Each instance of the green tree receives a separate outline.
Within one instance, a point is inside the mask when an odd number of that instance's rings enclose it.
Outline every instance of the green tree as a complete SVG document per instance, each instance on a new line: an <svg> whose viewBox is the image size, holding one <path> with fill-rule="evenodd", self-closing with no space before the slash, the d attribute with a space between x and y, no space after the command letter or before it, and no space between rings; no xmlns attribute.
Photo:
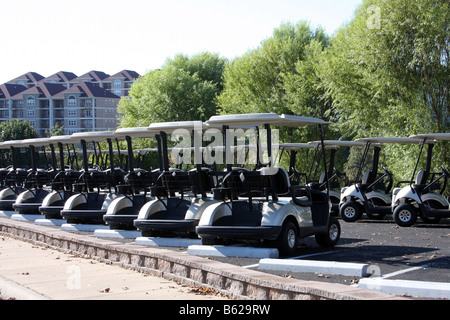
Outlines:
<svg viewBox="0 0 450 320"><path fill-rule="evenodd" d="M235 59L226 66L224 73L224 89L218 99L221 114L238 113L259 113L270 112L291 114L324 118L326 114L325 110L329 107L328 103L322 100L316 85L320 81L316 74L316 67L319 62L321 53L330 43L330 38L322 28L313 29L305 20L297 23L284 23L274 30L272 36L262 41L259 47ZM280 128L280 142L305 142L319 139L319 132L316 126L301 128ZM302 152L297 158L303 172L310 166L304 164L311 160L309 156L303 157L308 152ZM281 159L281 166L288 164L288 159Z"/></svg>
<svg viewBox="0 0 450 320"><path fill-rule="evenodd" d="M0 123L0 141L20 140L33 138L37 138L38 135L35 129L28 120L11 119ZM0 167L6 167L12 165L11 150L1 149L0 152ZM18 166L29 165L30 161L28 150L25 154L18 153L16 158Z"/></svg>
<svg viewBox="0 0 450 320"><path fill-rule="evenodd" d="M321 28L313 30L306 21L301 21L296 24L285 23L273 31L273 36L263 41L259 47L237 58L226 66L224 73L224 89L218 99L220 107L222 113L241 113L262 112L293 113L287 102L286 87L286 80L291 75L296 73L297 63L305 59L306 49L313 39L325 46L329 43L329 38Z"/></svg>
<svg viewBox="0 0 450 320"><path fill-rule="evenodd" d="M448 132L450 123L449 78L450 11L448 1L440 0L419 0L407 2L399 0L364 0L351 22L341 28L332 40L332 44L327 51L320 69L321 79L326 98L332 101L333 119L343 134L351 136L407 136L418 133L439 132ZM413 167L417 150L411 147L387 146L385 152L392 157L385 160L390 163L394 173L404 171L408 167ZM435 165L450 164L449 143L439 143L435 149Z"/></svg>
<svg viewBox="0 0 450 320"><path fill-rule="evenodd" d="M201 53L190 57L178 53L173 59L168 59L160 70L155 70L138 79L133 85L130 90L129 96L121 100L118 107L119 112L123 114L121 121L121 127L134 126L147 126L153 122L188 120L200 120L204 121L216 113L216 97L222 88L222 74L227 61L216 54L206 53Z"/></svg>

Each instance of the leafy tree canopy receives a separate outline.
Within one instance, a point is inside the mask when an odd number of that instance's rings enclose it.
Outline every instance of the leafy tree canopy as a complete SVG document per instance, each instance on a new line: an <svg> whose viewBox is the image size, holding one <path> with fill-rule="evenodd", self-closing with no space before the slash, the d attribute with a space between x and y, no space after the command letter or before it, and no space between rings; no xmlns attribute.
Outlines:
<svg viewBox="0 0 450 320"><path fill-rule="evenodd" d="M214 54L204 52L190 57L180 54L176 55L173 59L168 59L160 70L151 71L136 81L130 90L129 97L125 98L120 101L118 109L123 115L121 122L121 127L138 126L147 126L153 122L189 120L206 120L217 112L215 99L222 87L222 74L226 60Z"/></svg>

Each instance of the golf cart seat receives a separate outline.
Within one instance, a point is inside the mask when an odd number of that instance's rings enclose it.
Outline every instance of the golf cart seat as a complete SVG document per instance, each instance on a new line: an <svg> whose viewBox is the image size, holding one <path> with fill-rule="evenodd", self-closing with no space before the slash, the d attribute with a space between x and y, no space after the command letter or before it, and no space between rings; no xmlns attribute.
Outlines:
<svg viewBox="0 0 450 320"><path fill-rule="evenodd" d="M288 195L290 192L290 183L289 176L285 169L281 168L262 168L255 171L251 171L243 169L231 171L224 179L223 184L222 192L221 196L235 196L231 202L231 215L225 216L218 219L214 222L214 226L231 226L256 227L261 225L263 207L267 197L274 194L276 198L280 195ZM249 197L245 199L236 200L239 197Z"/></svg>
<svg viewBox="0 0 450 320"><path fill-rule="evenodd" d="M286 195L289 193L290 183L289 176L285 169L281 168L263 168L253 171L240 168L241 169L236 168L228 173L223 179L222 183L222 187L212 189L215 200L236 199L241 196L252 198L253 197L267 197L270 195Z"/></svg>
<svg viewBox="0 0 450 320"><path fill-rule="evenodd" d="M420 170L416 176L415 185L419 186L420 185L424 185L426 182L426 172L424 170Z"/></svg>
<svg viewBox="0 0 450 320"><path fill-rule="evenodd" d="M373 181L372 176L372 170L369 170L365 172L361 181L361 183L357 183L356 185L362 192L366 191L367 188L371 183Z"/></svg>

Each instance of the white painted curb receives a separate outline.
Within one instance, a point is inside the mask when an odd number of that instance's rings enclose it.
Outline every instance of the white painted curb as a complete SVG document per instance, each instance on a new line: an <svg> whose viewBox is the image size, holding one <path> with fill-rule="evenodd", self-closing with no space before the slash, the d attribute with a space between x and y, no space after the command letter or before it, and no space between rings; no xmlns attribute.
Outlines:
<svg viewBox="0 0 450 320"><path fill-rule="evenodd" d="M137 237L134 243L134 244L138 245L151 246L174 247L187 247L193 245L201 244L201 239L178 238L168 238L148 237Z"/></svg>
<svg viewBox="0 0 450 320"><path fill-rule="evenodd" d="M109 229L109 226L105 225L101 225L81 224L66 224L68 223L61 225L61 230L65 231L74 232L93 232L98 229Z"/></svg>
<svg viewBox="0 0 450 320"><path fill-rule="evenodd" d="M133 230L120 230L100 229L96 229L94 232L94 236L98 237L111 238L133 239L138 238L136 237L141 237L141 231Z"/></svg>
<svg viewBox="0 0 450 320"><path fill-rule="evenodd" d="M450 283L431 282L404 280L397 280L385 279L381 276L376 278L372 278L360 279L358 285L359 288L395 295L409 295L415 297L422 297L440 299L450 299Z"/></svg>
<svg viewBox="0 0 450 320"><path fill-rule="evenodd" d="M12 215L18 213L15 211L0 211L0 217L11 217Z"/></svg>
<svg viewBox="0 0 450 320"><path fill-rule="evenodd" d="M370 275L370 264L348 263L343 263L331 261L297 260L264 259L259 261L259 269L290 272L299 272L328 274L363 277Z"/></svg>
<svg viewBox="0 0 450 320"><path fill-rule="evenodd" d="M20 214L16 213L11 215L11 219L17 221L33 221L33 222L38 219L40 219L44 216L41 214Z"/></svg>
<svg viewBox="0 0 450 320"><path fill-rule="evenodd" d="M37 225L46 226L62 226L62 225L67 223L65 219L37 219L33 222Z"/></svg>
<svg viewBox="0 0 450 320"><path fill-rule="evenodd" d="M259 258L275 258L279 256L278 250L274 248L258 248L252 247L230 246L209 246L197 245L195 246L189 246L187 253L193 255L209 256L232 257Z"/></svg>

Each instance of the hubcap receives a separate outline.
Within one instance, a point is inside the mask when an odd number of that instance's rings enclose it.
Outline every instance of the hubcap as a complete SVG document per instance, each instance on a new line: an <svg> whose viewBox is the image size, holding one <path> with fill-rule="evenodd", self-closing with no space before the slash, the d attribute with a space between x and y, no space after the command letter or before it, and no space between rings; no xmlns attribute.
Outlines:
<svg viewBox="0 0 450 320"><path fill-rule="evenodd" d="M353 218L354 217L356 213L354 208L352 207L346 207L344 211L344 215L349 218Z"/></svg>
<svg viewBox="0 0 450 320"><path fill-rule="evenodd" d="M406 222L410 221L411 219L411 214L409 210L402 210L399 212L399 216L398 216L401 221Z"/></svg>
<svg viewBox="0 0 450 320"><path fill-rule="evenodd" d="M296 242L296 238L295 231L292 229L291 228L288 232L287 237L287 241L288 245L290 248L294 248Z"/></svg>
<svg viewBox="0 0 450 320"><path fill-rule="evenodd" d="M330 226L329 232L329 236L332 241L336 240L339 235L339 229L337 225L335 224L334 224Z"/></svg>

